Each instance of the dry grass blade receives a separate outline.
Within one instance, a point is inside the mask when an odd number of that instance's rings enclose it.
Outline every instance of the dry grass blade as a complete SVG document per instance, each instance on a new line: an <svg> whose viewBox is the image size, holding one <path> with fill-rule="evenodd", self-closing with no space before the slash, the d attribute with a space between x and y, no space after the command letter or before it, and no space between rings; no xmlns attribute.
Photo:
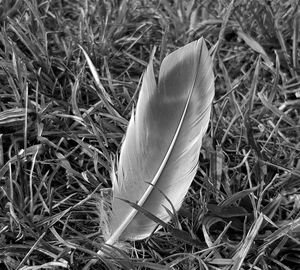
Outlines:
<svg viewBox="0 0 300 270"><path fill-rule="evenodd" d="M0 127L3 128L8 127L12 125L15 125L24 126L26 115L26 109L24 108L12 108L14 109L9 109L0 113ZM33 111L28 111L31 112Z"/></svg>
<svg viewBox="0 0 300 270"><path fill-rule="evenodd" d="M202 246L197 240L192 238L189 234L184 231L177 229L166 223L145 209L138 205L129 201L121 199L127 203L131 206L150 219L154 221L159 225L171 233L173 236L178 238L178 239L190 244L197 246L199 245Z"/></svg>
<svg viewBox="0 0 300 270"><path fill-rule="evenodd" d="M226 206L230 205L243 198L247 196L256 191L258 187L253 187L253 188L245 190L244 190L237 192L229 197L223 201L222 201L220 205L222 206Z"/></svg>
<svg viewBox="0 0 300 270"><path fill-rule="evenodd" d="M57 269L57 267L62 267L63 269L67 269L68 267L69 266L65 263L59 262L48 262L50 263L46 263L38 266L25 266L19 269L22 270L33 270L50 269Z"/></svg>
<svg viewBox="0 0 300 270"><path fill-rule="evenodd" d="M261 66L261 62L259 57L255 67L255 69L252 81L251 88L249 95L247 112L245 116L245 126L247 130L247 135L248 143L253 149L258 157L261 157L261 151L260 146L259 146L254 138L253 133L253 129L252 125L251 114L253 110L255 97L257 89L257 87L259 79L258 79Z"/></svg>
<svg viewBox="0 0 300 270"><path fill-rule="evenodd" d="M246 34L242 31L241 30L237 32L238 36L243 39L248 46L255 51L260 54L261 54L262 58L265 60L266 64L270 67L272 67L273 63L272 62L269 58L267 54L261 45L255 40L251 37Z"/></svg>
<svg viewBox="0 0 300 270"><path fill-rule="evenodd" d="M111 104L112 104L110 97L103 86L101 82L97 71L93 63L88 55L84 49L80 46L80 48L82 51L88 64L90 70L92 74L97 86L98 86L100 91L103 96L102 99L104 103L107 101ZM106 106L108 106L107 104Z"/></svg>
<svg viewBox="0 0 300 270"><path fill-rule="evenodd" d="M259 247L259 253L263 252L265 249L277 240L285 236L292 237L294 230L296 233L296 235L299 231L300 222L300 218L299 218L294 221L290 222L284 222L283 226L278 229L275 231L270 235L264 239L264 243L263 245Z"/></svg>
<svg viewBox="0 0 300 270"><path fill-rule="evenodd" d="M292 53L293 65L295 69L297 69L299 65L298 58L298 44L299 36L300 24L299 26L300 20L300 12L298 11L295 16L294 18L293 27L293 55Z"/></svg>
<svg viewBox="0 0 300 270"><path fill-rule="evenodd" d="M0 134L0 167L3 167L4 163L4 159L3 154L4 154L3 147L3 142L2 138L3 134Z"/></svg>
<svg viewBox="0 0 300 270"><path fill-rule="evenodd" d="M216 47L213 52L212 57L214 59L215 59L215 55L217 55L220 48L222 44L224 38L225 32L225 30L229 21L229 19L234 7L235 0L231 0L231 1L228 6L224 9L225 13L223 18L222 23L219 34L218 35L218 42L216 45Z"/></svg>
<svg viewBox="0 0 300 270"><path fill-rule="evenodd" d="M260 228L264 218L264 215L261 213L258 218L252 226L252 227L247 234L240 248L237 253L236 253L232 259L234 262L233 266L232 266L231 270L237 270L241 269L241 267L255 239L259 233Z"/></svg>
<svg viewBox="0 0 300 270"><path fill-rule="evenodd" d="M272 111L273 114L276 115L291 126L295 126L295 122L288 116L273 105L268 102L266 98L263 94L264 93L258 93L258 97L259 97L263 105L271 111Z"/></svg>

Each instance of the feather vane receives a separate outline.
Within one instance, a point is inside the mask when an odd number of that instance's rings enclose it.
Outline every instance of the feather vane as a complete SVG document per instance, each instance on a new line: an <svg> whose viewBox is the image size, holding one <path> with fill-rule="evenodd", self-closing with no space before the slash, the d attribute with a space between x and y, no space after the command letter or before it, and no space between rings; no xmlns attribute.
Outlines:
<svg viewBox="0 0 300 270"><path fill-rule="evenodd" d="M171 201L175 209L179 209L195 175L203 137L207 129L210 117L211 106L214 95L214 85L213 64L204 40L201 38L182 47L167 56L163 61L160 69L158 85L156 83L153 70L153 66L151 60L143 77L142 85L135 112L130 119L122 146L119 160L117 178L113 182L113 192L111 234L105 243L111 245L120 240L136 240L148 237L156 226L155 222L146 217L121 199L127 200L136 203L162 220L168 222L171 218L165 208L172 209L165 197Z"/></svg>

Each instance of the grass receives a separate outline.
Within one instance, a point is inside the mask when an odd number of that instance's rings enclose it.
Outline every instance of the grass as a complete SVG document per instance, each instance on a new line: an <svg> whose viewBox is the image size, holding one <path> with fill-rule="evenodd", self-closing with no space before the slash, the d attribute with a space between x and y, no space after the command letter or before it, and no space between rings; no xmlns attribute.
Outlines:
<svg viewBox="0 0 300 270"><path fill-rule="evenodd" d="M0 5L0 256L0 269L88 269L89 263L101 246L107 227L107 216L111 195L110 173L113 159L118 155L122 139L140 88L141 76L147 65L152 51L156 48L154 63L156 72L163 57L180 46L203 36L211 48L218 43L214 59L216 93L209 131L204 139L198 172L178 216L178 221L145 240L127 244L118 252L108 254L89 267L93 269L276 269L300 269L300 160L300 131L299 32L300 14L297 0L252 1L238 0L230 2L226 0L182 1L175 0L145 1L115 0L111 1L3 0ZM99 78L91 71L80 46L84 49L96 68Z"/></svg>

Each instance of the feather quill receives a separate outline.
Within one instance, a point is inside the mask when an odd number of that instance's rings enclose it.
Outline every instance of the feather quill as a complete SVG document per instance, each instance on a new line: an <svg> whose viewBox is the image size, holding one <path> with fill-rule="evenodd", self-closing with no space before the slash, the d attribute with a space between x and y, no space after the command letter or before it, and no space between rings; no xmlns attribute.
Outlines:
<svg viewBox="0 0 300 270"><path fill-rule="evenodd" d="M135 113L132 113L120 154L118 167L117 178L113 180L113 194L111 228L111 233L105 244L112 245L119 240L138 240L148 237L156 227L156 223L145 216L119 198L136 203L167 223L171 218L165 208L172 208L162 193L171 201L175 209L179 209L196 173L199 154L203 137L207 129L210 117L211 106L214 95L214 85L213 64L204 40L201 38L182 47L167 56L163 61L160 69L158 85L156 83L151 60L144 75L141 89Z"/></svg>

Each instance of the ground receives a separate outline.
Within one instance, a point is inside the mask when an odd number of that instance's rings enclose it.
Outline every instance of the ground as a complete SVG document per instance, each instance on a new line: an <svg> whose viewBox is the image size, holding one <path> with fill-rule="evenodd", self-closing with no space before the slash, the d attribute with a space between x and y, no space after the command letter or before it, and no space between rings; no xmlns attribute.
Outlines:
<svg viewBox="0 0 300 270"><path fill-rule="evenodd" d="M299 68L300 16L297 0L231 0L182 0L121 0L104 1L56 0L45 1L33 0L2 0L0 6L0 269L7 269L264 269L300 269L300 160L300 93ZM112 167L116 163L131 113L136 104L143 74L154 50L154 69L157 77L162 59L171 52L200 37L204 38L213 55L216 94L213 102L211 119L208 131L203 140L198 171L178 215L170 225L145 240L120 244L120 250L104 255L97 255L109 227ZM94 257L100 259L94 264L89 263Z"/></svg>

